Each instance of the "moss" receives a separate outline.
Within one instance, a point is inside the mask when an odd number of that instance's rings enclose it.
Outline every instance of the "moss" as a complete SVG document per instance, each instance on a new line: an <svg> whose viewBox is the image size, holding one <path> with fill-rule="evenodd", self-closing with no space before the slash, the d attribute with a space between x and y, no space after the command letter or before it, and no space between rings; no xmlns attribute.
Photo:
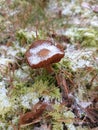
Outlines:
<svg viewBox="0 0 98 130"><path fill-rule="evenodd" d="M8 106L3 106L1 102L0 101L1 106L2 106L4 107L0 107L0 115L4 116L7 112L8 114L11 108L11 105L13 104L9 103Z"/></svg>
<svg viewBox="0 0 98 130"><path fill-rule="evenodd" d="M3 76L0 74L0 83L2 80Z"/></svg>
<svg viewBox="0 0 98 130"><path fill-rule="evenodd" d="M58 103L56 104L54 104L53 107L53 111L52 111L48 113L51 117L52 115L52 126L53 130L59 129L60 130L64 129L63 128L63 123L68 124L69 124L73 123L74 115L71 111L67 111L65 106Z"/></svg>
<svg viewBox="0 0 98 130"><path fill-rule="evenodd" d="M91 128L79 126L75 128L77 129L75 130L89 130ZM95 129L96 129L96 128L95 127Z"/></svg>
<svg viewBox="0 0 98 130"><path fill-rule="evenodd" d="M72 44L80 43L82 45L80 46L91 47L98 47L98 43L97 45L98 41L98 37L97 39L98 34L98 30L94 28L90 27L91 28L76 28L74 27L70 29L67 31L67 36L69 37Z"/></svg>
<svg viewBox="0 0 98 130"><path fill-rule="evenodd" d="M20 97L21 95L26 93L27 92L27 88L25 83L21 82L17 83L15 83L14 86L13 90L12 88L12 93L10 93L14 96L16 96Z"/></svg>
<svg viewBox="0 0 98 130"><path fill-rule="evenodd" d="M20 45L23 45L27 43L31 43L31 41L33 41L36 36L36 32L29 32L25 30L21 29L22 30L17 31L16 36L17 39L20 43Z"/></svg>
<svg viewBox="0 0 98 130"><path fill-rule="evenodd" d="M48 81L38 80L31 86L33 87L29 90L35 93L37 93L38 97L40 97L49 96L51 100L52 99L60 99L60 95L59 88L55 87L54 83L53 85L52 83L50 86Z"/></svg>
<svg viewBox="0 0 98 130"><path fill-rule="evenodd" d="M72 72L72 68L71 61L66 57L61 61L60 65L61 63L61 68L65 68L66 70L67 71Z"/></svg>
<svg viewBox="0 0 98 130"><path fill-rule="evenodd" d="M63 124L59 122L55 122L54 120L52 127L52 130L62 130L63 128Z"/></svg>
<svg viewBox="0 0 98 130"><path fill-rule="evenodd" d="M18 120L19 122L20 113L25 113L31 110L31 107L37 103L41 99L52 104L52 110L46 110L45 113L43 114L43 118L40 123L42 124L42 120L46 121L44 115L50 115L49 123L52 127L53 130L62 130L64 126L62 122L64 122L67 127L66 129L70 130L86 129L86 127L74 127L73 123L74 115L69 109L62 105L62 95L59 88L58 89L57 82L55 76L57 74L62 73L67 82L68 87L70 92L73 96L81 101L86 100L91 97L92 98L96 95L92 95L93 91L97 93L97 87L98 85L97 80L97 76L91 85L91 80L93 79L94 75L98 73L98 65L96 56L98 55L98 48L92 55L88 57L89 54L85 54L78 59L75 63L71 58L66 56L66 50L64 59L63 59L58 63L53 65L54 73L56 74L51 75L47 74L47 72L43 69L35 70L29 69L24 59L24 54L25 52L21 50L26 49L34 40L39 39L44 39L48 38L49 39L53 38L52 40L61 41L62 44L62 38L59 40L58 33L63 34L68 27L69 32L66 34L68 37L68 42L70 38L71 44L80 44L83 48L90 47L98 47L98 31L96 28L88 27L89 28L79 27L83 25L75 25L71 22L74 22L74 17L79 19L82 24L87 18L87 21L91 20L91 17L94 18L93 15L87 16L89 14L82 10L80 6L81 2L77 2L78 0L74 3L67 2L63 3L63 1L54 1L54 3L50 1L40 0L42 1L36 0L21 0L23 1L18 0L14 1L7 5L7 2L3 0L0 4L1 10L1 14L0 18L1 24L1 33L2 31L1 39L1 45L5 45L9 40L9 34L11 39L12 44L9 46L13 48L12 50L18 51L16 55L9 54L5 56L11 59L10 61L14 59L17 66L16 68L10 68L6 65L7 70L5 70L1 67L0 81L4 80L5 84L8 84L4 87L8 90L7 99L9 99L10 107L7 106L4 110L1 111L0 120L0 130L5 129L5 130L9 129L13 129L11 125L15 125L17 130ZM86 66L82 68L73 70L73 63L76 67L76 62L81 63L80 58L86 61L90 61L90 65L95 69L94 71ZM67 6L73 11L72 14L67 14L66 17L62 15L64 3ZM34 129L33 125L21 129L26 130ZM47 6L51 9L54 14L52 16L50 10L50 17L48 11L46 8ZM3 10L5 13L5 20L2 14ZM17 41L15 43L12 42L14 37ZM81 48L75 48L79 51L81 51ZM38 35L36 37L36 30L38 31ZM72 28L71 29L70 24L72 24ZM0 56L3 57L1 52ZM48 1L50 5L47 5ZM79 7L75 6L79 4ZM9 11L8 15L6 11ZM34 32L30 31L34 29ZM19 44L16 44L18 40ZM76 53L71 52L75 55ZM16 59L17 57L21 60ZM69 7L73 4L71 8ZM3 97L2 101L5 99ZM17 30L17 34L15 34ZM77 54L75 58L77 58ZM5 36L5 41L4 39ZM64 42L65 43L66 39ZM73 47L72 50L73 52ZM60 6L59 3L60 2Z"/></svg>
<svg viewBox="0 0 98 130"><path fill-rule="evenodd" d="M33 79L36 81L40 81L41 79L44 83L45 81L49 84L47 85L55 84L56 83L55 74L52 75L47 73L48 72L44 69L38 71L41 71L39 75L38 75Z"/></svg>

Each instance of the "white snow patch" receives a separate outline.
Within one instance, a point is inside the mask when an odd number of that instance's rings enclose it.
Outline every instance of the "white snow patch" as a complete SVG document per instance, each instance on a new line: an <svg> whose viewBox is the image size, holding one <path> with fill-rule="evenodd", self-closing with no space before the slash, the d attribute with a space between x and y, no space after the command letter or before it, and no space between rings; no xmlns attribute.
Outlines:
<svg viewBox="0 0 98 130"><path fill-rule="evenodd" d="M72 11L71 11L69 6L68 6L62 11L62 15L71 15L72 13Z"/></svg>
<svg viewBox="0 0 98 130"><path fill-rule="evenodd" d="M1 45L0 48L1 50L5 50L5 51L9 48L7 46L3 45Z"/></svg>
<svg viewBox="0 0 98 130"><path fill-rule="evenodd" d="M91 19L90 24L94 27L98 27L98 17L96 16L95 16Z"/></svg>
<svg viewBox="0 0 98 130"><path fill-rule="evenodd" d="M76 130L75 126L72 124L67 124L68 130Z"/></svg>
<svg viewBox="0 0 98 130"><path fill-rule="evenodd" d="M39 32L37 35L35 31L30 31L32 32L26 32L27 39L28 38L37 37L35 36L39 35Z"/></svg>
<svg viewBox="0 0 98 130"><path fill-rule="evenodd" d="M11 106L11 104L7 96L7 89L5 88L5 84L2 80L2 82L0 82L0 115L1 115L7 112Z"/></svg>
<svg viewBox="0 0 98 130"><path fill-rule="evenodd" d="M86 108L92 104L91 102L86 102L82 101L84 102L79 102L79 106L80 105L84 108Z"/></svg>
<svg viewBox="0 0 98 130"><path fill-rule="evenodd" d="M39 99L37 98L37 94L35 93L28 93L23 96L22 94L21 99L21 105L25 107L26 108L31 109L31 106L36 104L37 102L38 104Z"/></svg>
<svg viewBox="0 0 98 130"><path fill-rule="evenodd" d="M24 53L26 52L26 48L21 47L21 52Z"/></svg>
<svg viewBox="0 0 98 130"><path fill-rule="evenodd" d="M93 52L93 50L87 49L83 49L79 50L81 49L76 50L74 46L75 45L68 45L66 50L65 53L65 59L66 57L71 61L72 69L75 70L78 68L82 68L88 66L92 66L90 59L91 59Z"/></svg>
<svg viewBox="0 0 98 130"><path fill-rule="evenodd" d="M0 65L6 65L13 60L9 60L11 59L1 57L0 60Z"/></svg>
<svg viewBox="0 0 98 130"><path fill-rule="evenodd" d="M13 16L21 11L18 10L16 10L11 12L10 11L9 16Z"/></svg>
<svg viewBox="0 0 98 130"><path fill-rule="evenodd" d="M7 53L7 55L15 56L19 51L17 48L17 50L13 50L13 48L11 47L9 47Z"/></svg>
<svg viewBox="0 0 98 130"><path fill-rule="evenodd" d="M82 2L81 5L83 8L91 9L91 8L90 4L86 2Z"/></svg>
<svg viewBox="0 0 98 130"><path fill-rule="evenodd" d="M6 67L7 67L9 63L14 63L16 59L15 60L15 56L18 55L16 54L20 52L25 53L26 51L26 49L22 47L20 48L16 43L15 48L11 47L12 46L7 47L6 45L1 45L0 48L0 68L2 65L2 68L6 69Z"/></svg>
<svg viewBox="0 0 98 130"><path fill-rule="evenodd" d="M20 79L21 79L21 80L26 78L28 75L28 74L21 69L17 69L16 71L15 69L15 76Z"/></svg>
<svg viewBox="0 0 98 130"><path fill-rule="evenodd" d="M37 64L42 61L45 60L46 60L56 54L64 54L60 51L61 50L56 47L57 46L51 45L47 44L49 43L45 43L37 47L33 48L30 49L30 53L31 55L28 59L30 64L33 65L33 64ZM50 51L48 55L46 56L41 57L38 55L36 54L41 50L43 49L48 49Z"/></svg>

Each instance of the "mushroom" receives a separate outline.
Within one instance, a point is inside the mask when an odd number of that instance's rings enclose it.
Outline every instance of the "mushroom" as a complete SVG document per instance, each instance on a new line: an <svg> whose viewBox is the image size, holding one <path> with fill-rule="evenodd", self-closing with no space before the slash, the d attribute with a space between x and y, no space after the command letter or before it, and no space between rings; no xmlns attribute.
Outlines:
<svg viewBox="0 0 98 130"><path fill-rule="evenodd" d="M51 41L45 40L39 40L37 41L36 41L33 43L32 44L29 48L26 53L26 59L30 67L34 69L41 68L46 68L46 69L49 73L53 72L51 64L52 66L52 63L56 63L60 61L62 57L63 59L64 55L64 51L62 47L60 47L62 46L58 44L54 45Z"/></svg>

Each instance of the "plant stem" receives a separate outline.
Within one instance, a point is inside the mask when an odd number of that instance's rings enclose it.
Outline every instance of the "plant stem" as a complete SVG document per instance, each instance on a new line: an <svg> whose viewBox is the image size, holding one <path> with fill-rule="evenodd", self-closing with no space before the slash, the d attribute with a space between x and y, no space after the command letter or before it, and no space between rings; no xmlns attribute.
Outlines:
<svg viewBox="0 0 98 130"><path fill-rule="evenodd" d="M46 69L48 73L50 73L54 72L52 66L50 65L46 66L45 69Z"/></svg>

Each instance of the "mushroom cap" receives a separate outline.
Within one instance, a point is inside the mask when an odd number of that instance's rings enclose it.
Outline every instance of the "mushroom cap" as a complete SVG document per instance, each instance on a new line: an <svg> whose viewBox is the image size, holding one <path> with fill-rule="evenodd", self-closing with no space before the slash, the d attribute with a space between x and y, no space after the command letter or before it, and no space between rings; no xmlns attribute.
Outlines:
<svg viewBox="0 0 98 130"><path fill-rule="evenodd" d="M26 53L26 59L28 63L31 67L35 69L38 68L42 68L46 67L51 64L54 63L56 63L60 61L62 57L63 59L64 55L64 51L60 44L54 45L51 41L45 40L39 40L34 42L33 42L31 46L29 48Z"/></svg>

